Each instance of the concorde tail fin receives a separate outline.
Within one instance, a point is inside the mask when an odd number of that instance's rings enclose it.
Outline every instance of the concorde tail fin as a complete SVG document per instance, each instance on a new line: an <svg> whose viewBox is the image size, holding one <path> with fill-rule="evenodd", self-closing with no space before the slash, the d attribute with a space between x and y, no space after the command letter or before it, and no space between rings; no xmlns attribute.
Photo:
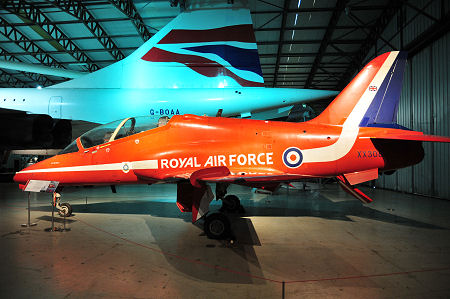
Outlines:
<svg viewBox="0 0 450 299"><path fill-rule="evenodd" d="M53 88L199 88L212 88L263 87L264 83L249 9L212 9L187 12L183 12L164 27L149 40L134 52L123 60L90 74L51 87Z"/></svg>
<svg viewBox="0 0 450 299"><path fill-rule="evenodd" d="M407 55L406 52L393 51L384 54L377 57L368 63L323 112L313 121L322 123L338 125L347 125L364 127L371 126L383 126L396 127L397 113Z"/></svg>

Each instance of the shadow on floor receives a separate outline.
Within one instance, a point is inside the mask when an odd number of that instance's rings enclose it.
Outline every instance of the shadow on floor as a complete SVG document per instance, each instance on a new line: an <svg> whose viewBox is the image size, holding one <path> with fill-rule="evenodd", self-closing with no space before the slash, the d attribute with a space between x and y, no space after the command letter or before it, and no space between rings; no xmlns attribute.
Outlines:
<svg viewBox="0 0 450 299"><path fill-rule="evenodd" d="M288 206L284 207L269 204L264 206L247 200L242 201L246 211L244 216L248 217L255 216L288 217L315 217L332 220L353 221L347 216L355 216L389 223L421 228L434 229L446 229L446 228L396 215L376 210L364 205L357 201L348 201L334 202L320 196L316 198L298 200L295 207ZM130 214L149 215L157 217L176 218L180 218L187 222L191 221L191 213L181 213L175 203L169 202L145 201L125 200L127 201L111 201L98 203L84 204L72 204L74 213ZM40 206L32 208L34 210L51 212L51 206ZM217 210L220 206L214 203L211 207L211 211Z"/></svg>

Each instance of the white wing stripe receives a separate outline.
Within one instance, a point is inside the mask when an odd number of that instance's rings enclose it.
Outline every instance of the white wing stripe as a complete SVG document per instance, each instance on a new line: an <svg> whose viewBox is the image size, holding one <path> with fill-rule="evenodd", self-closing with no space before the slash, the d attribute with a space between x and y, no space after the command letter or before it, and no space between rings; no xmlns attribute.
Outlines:
<svg viewBox="0 0 450 299"><path fill-rule="evenodd" d="M139 161L120 163L100 164L94 165L76 166L51 168L31 170L24 170L18 173L41 173L68 172L91 171L104 171L123 170L123 164L128 163L131 169L158 169L158 160L143 160Z"/></svg>

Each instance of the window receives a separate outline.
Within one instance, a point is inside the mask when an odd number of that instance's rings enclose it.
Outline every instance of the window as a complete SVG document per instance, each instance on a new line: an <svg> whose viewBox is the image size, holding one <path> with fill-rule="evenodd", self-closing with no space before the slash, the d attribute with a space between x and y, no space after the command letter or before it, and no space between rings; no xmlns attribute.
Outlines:
<svg viewBox="0 0 450 299"><path fill-rule="evenodd" d="M58 154L58 155L65 154L69 153L78 152L78 147L76 143L76 138L74 141L61 151Z"/></svg>
<svg viewBox="0 0 450 299"><path fill-rule="evenodd" d="M157 127L156 121L152 118L148 117L132 117L124 120L120 120L105 124L95 128L87 132L80 137L80 141L84 148L88 148L109 142L112 137L114 139L110 141L116 140L139 133Z"/></svg>

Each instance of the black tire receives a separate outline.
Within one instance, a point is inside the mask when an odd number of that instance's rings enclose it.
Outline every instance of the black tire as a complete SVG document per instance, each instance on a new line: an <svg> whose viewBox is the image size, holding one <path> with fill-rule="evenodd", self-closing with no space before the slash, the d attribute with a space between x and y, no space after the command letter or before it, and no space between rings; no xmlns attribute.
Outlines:
<svg viewBox="0 0 450 299"><path fill-rule="evenodd" d="M231 229L230 225L230 221L228 219L224 214L220 213L212 213L207 216L204 223L204 231L208 238L213 239L223 239L227 238L230 234Z"/></svg>
<svg viewBox="0 0 450 299"><path fill-rule="evenodd" d="M63 203L61 204L62 210L58 210L59 215L63 218L65 213L65 217L70 217L72 214L72 208L70 204L68 203Z"/></svg>
<svg viewBox="0 0 450 299"><path fill-rule="evenodd" d="M222 201L222 210L233 213L239 211L241 206L239 198L235 195L227 195Z"/></svg>

